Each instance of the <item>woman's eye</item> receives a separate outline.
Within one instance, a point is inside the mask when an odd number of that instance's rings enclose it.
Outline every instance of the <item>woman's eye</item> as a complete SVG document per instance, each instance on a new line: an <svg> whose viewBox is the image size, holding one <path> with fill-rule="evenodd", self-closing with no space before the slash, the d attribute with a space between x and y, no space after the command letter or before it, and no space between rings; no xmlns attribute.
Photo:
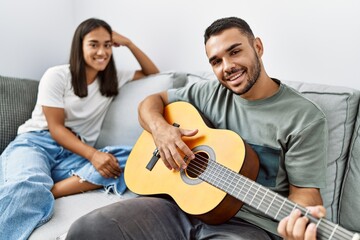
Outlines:
<svg viewBox="0 0 360 240"><path fill-rule="evenodd" d="M113 44L109 43L104 46L107 48L111 48L113 46L111 45Z"/></svg>

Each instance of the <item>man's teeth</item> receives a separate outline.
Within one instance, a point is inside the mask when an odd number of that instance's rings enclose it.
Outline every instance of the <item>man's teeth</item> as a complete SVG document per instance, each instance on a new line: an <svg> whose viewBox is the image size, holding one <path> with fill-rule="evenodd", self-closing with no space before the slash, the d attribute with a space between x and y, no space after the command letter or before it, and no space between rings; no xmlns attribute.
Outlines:
<svg viewBox="0 0 360 240"><path fill-rule="evenodd" d="M229 80L232 81L241 76L242 74L243 73L239 73L235 75L230 78Z"/></svg>

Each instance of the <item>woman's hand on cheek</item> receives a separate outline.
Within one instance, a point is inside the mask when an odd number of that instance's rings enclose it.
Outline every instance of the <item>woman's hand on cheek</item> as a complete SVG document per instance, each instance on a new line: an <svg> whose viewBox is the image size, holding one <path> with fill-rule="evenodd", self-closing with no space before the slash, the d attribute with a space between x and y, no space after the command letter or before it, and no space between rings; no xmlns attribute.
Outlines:
<svg viewBox="0 0 360 240"><path fill-rule="evenodd" d="M114 47L127 46L131 43L130 39L129 39L122 35L114 31L112 33L112 37L113 45Z"/></svg>

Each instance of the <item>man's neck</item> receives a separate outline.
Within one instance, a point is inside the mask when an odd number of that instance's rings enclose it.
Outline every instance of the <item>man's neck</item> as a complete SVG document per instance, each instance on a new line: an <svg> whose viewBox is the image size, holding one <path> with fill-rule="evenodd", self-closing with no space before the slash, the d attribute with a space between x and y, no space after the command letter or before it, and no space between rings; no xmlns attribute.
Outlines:
<svg viewBox="0 0 360 240"><path fill-rule="evenodd" d="M270 78L269 76L265 75L264 77L260 77L251 89L246 93L240 96L242 97L242 98L253 101L254 100L258 100L267 98L272 96L277 93L277 92L279 88L279 84Z"/></svg>

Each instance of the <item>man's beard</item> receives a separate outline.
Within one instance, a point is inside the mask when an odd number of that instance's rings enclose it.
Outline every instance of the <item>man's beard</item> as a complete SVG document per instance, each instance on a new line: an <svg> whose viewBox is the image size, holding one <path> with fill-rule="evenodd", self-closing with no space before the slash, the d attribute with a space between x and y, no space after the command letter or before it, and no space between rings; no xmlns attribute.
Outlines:
<svg viewBox="0 0 360 240"><path fill-rule="evenodd" d="M249 79L248 79L245 87L240 92L236 92L232 91L237 95L242 95L246 93L254 86L257 81L259 77L261 72L261 68L260 61L258 57L254 51L255 60L254 61L253 67L254 65L253 71L252 73L248 71L246 72L250 74Z"/></svg>

